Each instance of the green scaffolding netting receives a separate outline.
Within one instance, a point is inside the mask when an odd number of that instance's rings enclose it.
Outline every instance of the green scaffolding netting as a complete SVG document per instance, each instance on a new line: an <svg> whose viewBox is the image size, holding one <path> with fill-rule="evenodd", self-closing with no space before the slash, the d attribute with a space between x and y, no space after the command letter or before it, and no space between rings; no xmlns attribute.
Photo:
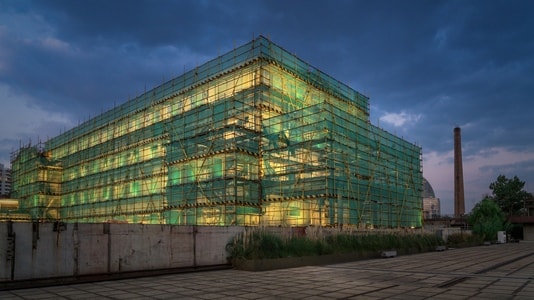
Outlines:
<svg viewBox="0 0 534 300"><path fill-rule="evenodd" d="M44 147L24 147L15 152L12 160L13 192L34 219L59 219L71 222L119 222L169 224L226 225L323 226L346 225L373 227L408 227L421 226L422 195L421 148L370 124L368 98L306 63L263 37L259 37L251 42L196 68L45 142Z"/></svg>

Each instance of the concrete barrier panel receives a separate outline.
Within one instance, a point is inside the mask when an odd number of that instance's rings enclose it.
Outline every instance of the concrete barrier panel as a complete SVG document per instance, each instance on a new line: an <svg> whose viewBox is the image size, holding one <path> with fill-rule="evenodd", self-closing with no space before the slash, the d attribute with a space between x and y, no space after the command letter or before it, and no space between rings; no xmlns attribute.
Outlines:
<svg viewBox="0 0 534 300"><path fill-rule="evenodd" d="M195 238L193 226L178 226L170 225L170 256L169 260L170 268L174 268L187 267L195 266L194 239Z"/></svg>
<svg viewBox="0 0 534 300"><path fill-rule="evenodd" d="M0 281L36 279L90 275L189 267L200 267L227 264L226 244L243 231L244 227L187 226L169 225L113 224L35 223L0 223ZM13 240L8 237L10 231L15 233L15 248L14 269L9 256L9 243Z"/></svg>
<svg viewBox="0 0 534 300"><path fill-rule="evenodd" d="M228 243L239 233L243 232L243 227L209 227L206 226L202 227L198 227L196 237L196 264L200 265L219 264L224 264L229 263L227 259L228 255L225 250Z"/></svg>
<svg viewBox="0 0 534 300"><path fill-rule="evenodd" d="M109 272L108 269L108 257L109 253L108 248L110 235L104 233L105 226L110 224L77 224L77 230L73 230L74 255L75 265L74 275L104 274Z"/></svg>
<svg viewBox="0 0 534 300"><path fill-rule="evenodd" d="M38 225L39 237L35 248L31 250L31 268L33 271L32 278L37 276L50 277L72 276L74 268L72 234L73 224L66 224L59 226L58 223L41 223ZM20 261L17 258L17 263ZM16 268L17 272L20 269ZM17 247L19 246L17 240Z"/></svg>
<svg viewBox="0 0 534 300"><path fill-rule="evenodd" d="M32 278L36 272L34 269L34 259L33 255L35 250L32 249L32 223L13 223L13 230L16 235L15 246L16 244L15 259L15 265L14 278L15 280ZM39 239L36 239L36 247L39 247ZM5 240L4 236L2 240Z"/></svg>
<svg viewBox="0 0 534 300"><path fill-rule="evenodd" d="M10 259L11 255L9 252L9 248L8 229L8 223L0 223L0 281L5 281L10 280L11 276L11 263Z"/></svg>
<svg viewBox="0 0 534 300"><path fill-rule="evenodd" d="M111 242L110 246L111 250L110 258L111 272L123 272L169 268L169 258L171 254L170 247L170 233L169 226L161 225L124 224L111 224Z"/></svg>

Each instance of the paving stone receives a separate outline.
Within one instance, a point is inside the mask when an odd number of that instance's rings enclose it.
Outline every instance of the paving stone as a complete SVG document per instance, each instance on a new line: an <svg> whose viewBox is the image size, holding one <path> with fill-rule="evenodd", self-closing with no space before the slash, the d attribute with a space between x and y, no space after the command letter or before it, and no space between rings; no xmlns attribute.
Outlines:
<svg viewBox="0 0 534 300"><path fill-rule="evenodd" d="M460 249L406 256L399 256L390 260L383 259L352 262L334 265L306 267L262 272L248 272L233 270L178 274L133 279L18 290L0 292L0 299L129 299L259 299L368 299L472 299L534 299L534 256L526 255L534 252L534 243L507 244L496 247L480 247ZM514 257L525 257L514 262Z"/></svg>

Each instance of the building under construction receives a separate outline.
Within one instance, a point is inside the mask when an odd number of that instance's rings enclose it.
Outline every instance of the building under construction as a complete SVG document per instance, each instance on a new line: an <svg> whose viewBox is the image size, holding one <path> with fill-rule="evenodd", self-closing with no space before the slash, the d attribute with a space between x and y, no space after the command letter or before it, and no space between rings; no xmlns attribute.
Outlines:
<svg viewBox="0 0 534 300"><path fill-rule="evenodd" d="M200 66L37 146L28 145L14 152L12 157L13 197L20 199L21 207L27 209L33 219L50 219L68 222L115 222L194 225L299 226L419 227L422 221L422 187L421 148L372 125L369 120L369 99L261 36L252 41Z"/></svg>

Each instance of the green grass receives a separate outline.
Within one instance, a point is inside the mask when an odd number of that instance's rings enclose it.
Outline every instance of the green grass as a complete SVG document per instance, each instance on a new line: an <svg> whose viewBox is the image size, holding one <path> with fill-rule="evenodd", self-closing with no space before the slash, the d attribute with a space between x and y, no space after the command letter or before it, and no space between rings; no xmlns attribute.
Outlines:
<svg viewBox="0 0 534 300"><path fill-rule="evenodd" d="M232 242L227 245L227 249L231 259L263 259L322 255L331 254L364 252L390 250L421 251L426 251L436 246L445 244L443 240L434 235L426 234L401 233L353 234L335 233L337 234L321 234L312 238L306 237L286 237L282 234L278 234L260 229L255 229L243 233L235 238Z"/></svg>

